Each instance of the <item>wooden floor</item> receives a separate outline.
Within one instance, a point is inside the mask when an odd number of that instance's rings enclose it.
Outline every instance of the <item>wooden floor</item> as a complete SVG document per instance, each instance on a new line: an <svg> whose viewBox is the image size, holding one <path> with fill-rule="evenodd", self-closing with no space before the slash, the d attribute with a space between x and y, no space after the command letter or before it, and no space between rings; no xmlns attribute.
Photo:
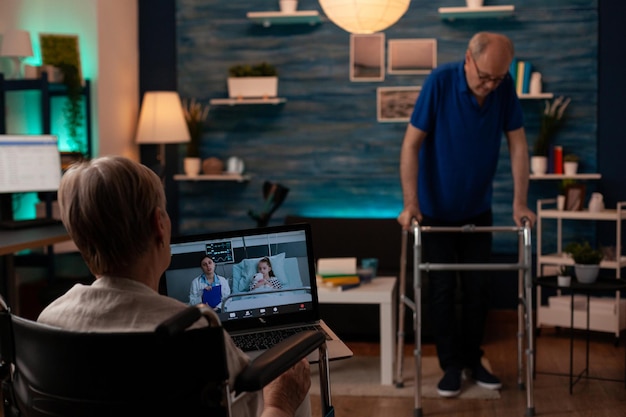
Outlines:
<svg viewBox="0 0 626 417"><path fill-rule="evenodd" d="M573 386L573 395L569 394L569 377L548 374L549 372L569 374L569 329L545 328L536 339L536 375L534 381L534 414L538 416L622 416L626 416L626 386L624 382L583 379ZM503 383L500 400L422 399L422 416L492 417L499 416L525 416L527 412L527 391L518 387L517 360L517 313L513 311L497 311L490 314L486 340L483 348L495 374L501 378ZM378 397L352 397L334 395L332 399L336 417L401 416L414 416L415 406L413 398ZM589 376L623 380L625 376L626 340L624 333L618 347L614 335L591 332ZM583 332L575 332L574 347L574 373L584 370L585 362L585 337ZM379 355L378 343L361 343L347 342L356 355ZM321 416L320 396L311 396L313 416ZM434 345L423 345L423 356L435 355ZM411 355L413 344L405 348L406 355Z"/></svg>

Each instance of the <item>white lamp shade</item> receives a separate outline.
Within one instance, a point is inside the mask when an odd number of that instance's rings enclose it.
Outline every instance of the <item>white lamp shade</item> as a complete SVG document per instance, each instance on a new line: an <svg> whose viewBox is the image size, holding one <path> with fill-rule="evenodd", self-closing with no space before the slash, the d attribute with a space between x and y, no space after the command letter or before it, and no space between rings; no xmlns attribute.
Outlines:
<svg viewBox="0 0 626 417"><path fill-rule="evenodd" d="M184 143L190 141L190 137L183 111L180 98L177 92L171 91L155 91L153 92L146 92L143 99L136 136L136 142L146 144Z"/></svg>
<svg viewBox="0 0 626 417"><path fill-rule="evenodd" d="M0 56L11 57L33 57L33 51L29 32L24 30L9 30L2 35L2 44L0 52Z"/></svg>
<svg viewBox="0 0 626 417"><path fill-rule="evenodd" d="M356 34L369 34L382 31L389 27L398 21L408 9L411 0L318 0L324 12L329 19L338 26L348 32Z"/></svg>

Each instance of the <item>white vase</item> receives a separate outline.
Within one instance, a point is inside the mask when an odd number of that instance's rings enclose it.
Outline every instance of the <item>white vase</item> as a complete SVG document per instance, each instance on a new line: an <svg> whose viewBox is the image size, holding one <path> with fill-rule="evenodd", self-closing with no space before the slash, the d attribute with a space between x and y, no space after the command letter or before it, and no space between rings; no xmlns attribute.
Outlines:
<svg viewBox="0 0 626 417"><path fill-rule="evenodd" d="M279 0L279 3L280 11L284 13L292 13L296 12L298 2L296 1L298 0Z"/></svg>
<svg viewBox="0 0 626 417"><path fill-rule="evenodd" d="M564 164L564 175L569 175L569 176L577 174L578 162L572 161L565 161Z"/></svg>
<svg viewBox="0 0 626 417"><path fill-rule="evenodd" d="M541 94L542 90L542 77L541 73L537 72L532 72L531 74L530 87L530 94Z"/></svg>
<svg viewBox="0 0 626 417"><path fill-rule="evenodd" d="M536 175L541 175L546 173L547 171L547 157L543 156L532 156L531 159L531 172Z"/></svg>
<svg viewBox="0 0 626 417"><path fill-rule="evenodd" d="M569 287L571 283L571 278L570 276L560 275L558 276L557 277L557 282L559 287Z"/></svg>
<svg viewBox="0 0 626 417"><path fill-rule="evenodd" d="M576 279L581 283L587 284L592 283L596 281L599 274L599 269L600 269L599 265L595 264L590 265L582 264L574 264Z"/></svg>
<svg viewBox="0 0 626 417"><path fill-rule="evenodd" d="M235 156L228 158L226 165L226 169L227 173L232 174L240 174L244 173L245 165L242 159Z"/></svg>
<svg viewBox="0 0 626 417"><path fill-rule="evenodd" d="M599 212L605 209L605 205L603 200L603 196L602 194L598 192L594 192L591 196L588 207L590 212Z"/></svg>
<svg viewBox="0 0 626 417"><path fill-rule="evenodd" d="M184 164L184 170L185 174L189 177L193 177L197 176L200 172L201 168L201 159L198 157L186 157L183 162Z"/></svg>
<svg viewBox="0 0 626 417"><path fill-rule="evenodd" d="M561 211L564 210L566 197L565 195L558 195L557 198L557 209Z"/></svg>
<svg viewBox="0 0 626 417"><path fill-rule="evenodd" d="M468 8L478 8L482 7L483 4L483 0L466 0L466 4Z"/></svg>

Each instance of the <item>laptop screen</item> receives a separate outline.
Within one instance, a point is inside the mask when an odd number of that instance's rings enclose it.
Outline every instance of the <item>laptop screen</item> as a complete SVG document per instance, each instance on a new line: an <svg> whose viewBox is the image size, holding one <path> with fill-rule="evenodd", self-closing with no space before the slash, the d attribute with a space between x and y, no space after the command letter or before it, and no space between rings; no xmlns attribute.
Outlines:
<svg viewBox="0 0 626 417"><path fill-rule="evenodd" d="M319 319L314 261L310 228L309 224L295 224L175 238L171 244L171 263L161 279L160 292L192 306L202 302L214 308L226 330L239 330L294 323L312 322Z"/></svg>

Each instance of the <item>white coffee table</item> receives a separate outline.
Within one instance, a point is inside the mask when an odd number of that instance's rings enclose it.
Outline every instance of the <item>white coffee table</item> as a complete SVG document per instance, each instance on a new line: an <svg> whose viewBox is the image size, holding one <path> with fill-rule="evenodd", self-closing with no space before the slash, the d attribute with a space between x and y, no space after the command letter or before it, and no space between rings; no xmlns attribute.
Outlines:
<svg viewBox="0 0 626 417"><path fill-rule="evenodd" d="M378 304L380 311L380 333L381 347L380 351L381 373L381 385L393 385L393 370L395 355L396 307L397 302L396 287L397 277L377 277L370 282L362 284L358 287L343 291L336 291L320 287L318 290L318 299L321 304Z"/></svg>

